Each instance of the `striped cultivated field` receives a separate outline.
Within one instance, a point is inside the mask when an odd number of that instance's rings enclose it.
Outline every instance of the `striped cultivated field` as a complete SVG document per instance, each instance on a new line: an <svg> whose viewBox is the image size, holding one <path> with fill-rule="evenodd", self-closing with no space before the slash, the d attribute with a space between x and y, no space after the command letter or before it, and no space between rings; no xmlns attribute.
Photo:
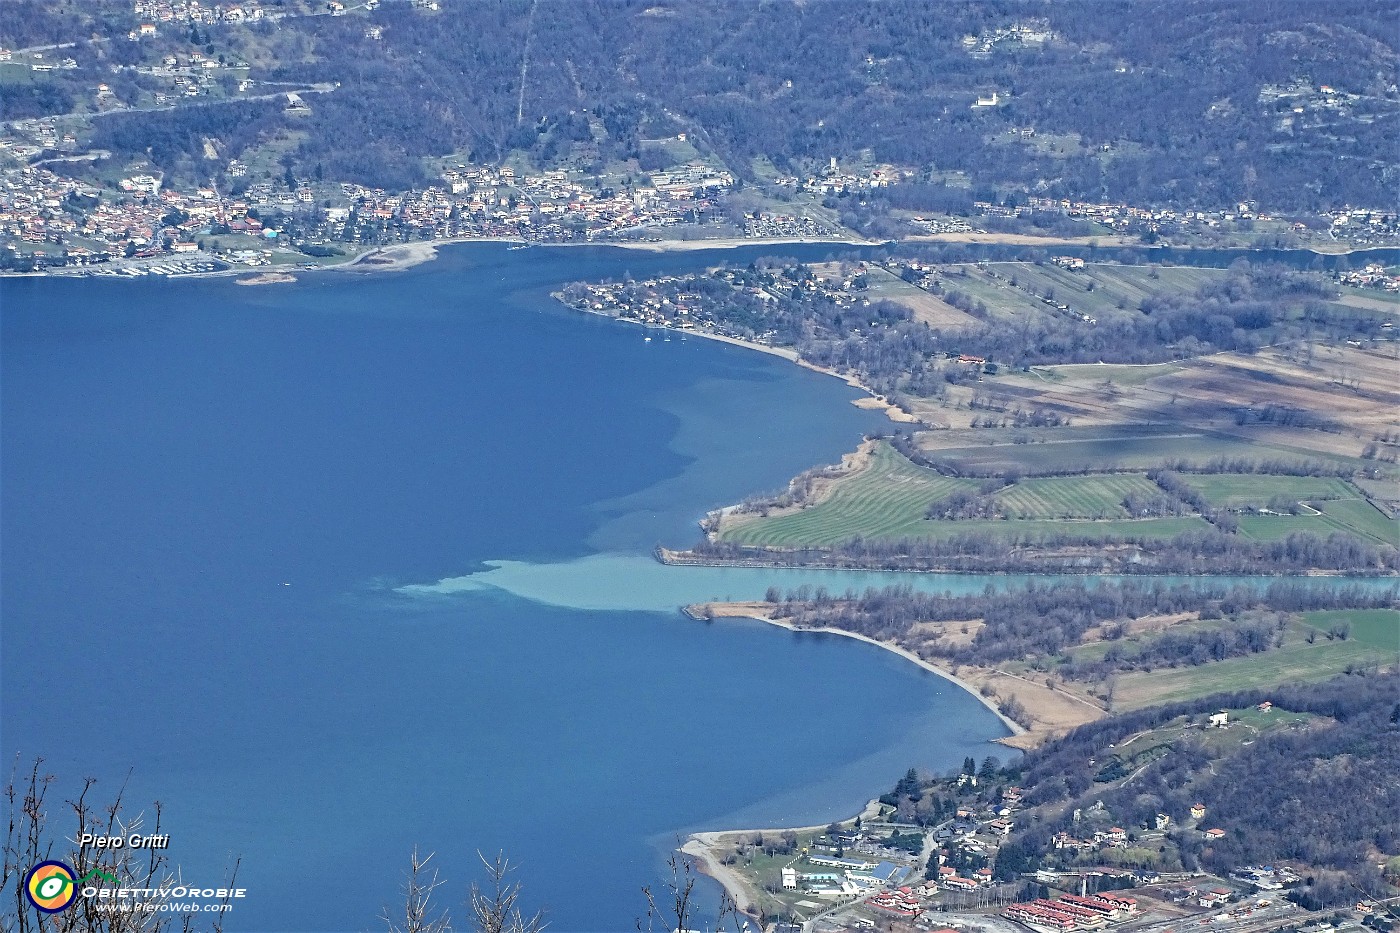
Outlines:
<svg viewBox="0 0 1400 933"><path fill-rule="evenodd" d="M870 538L916 537L927 533L928 520L924 518L928 505L959 490L976 488L976 481L947 477L913 463L883 442L876 447L867 468L835 483L829 495L819 503L791 513L764 518L757 515L740 515L725 519L720 534L720 539L745 544L778 546L791 545L831 545L859 536Z"/></svg>
<svg viewBox="0 0 1400 933"><path fill-rule="evenodd" d="M1162 490L1142 473L1076 476L1024 480L1000 492L996 496L1009 518L1022 519L1125 518L1129 515L1122 505L1124 497L1131 493L1147 496L1159 495Z"/></svg>
<svg viewBox="0 0 1400 933"><path fill-rule="evenodd" d="M1334 477L1288 476L1251 474L1176 474L1177 478L1194 488L1214 507L1232 509L1265 505L1274 496L1283 496L1294 502L1317 499L1361 499L1361 493L1346 480Z"/></svg>
<svg viewBox="0 0 1400 933"><path fill-rule="evenodd" d="M770 547L835 545L859 536L868 540L912 538L943 539L966 533L991 533L1030 541L1068 534L1077 537L1118 536L1161 539L1210 527L1198 516L1141 520L1127 519L1119 503L1129 491L1151 492L1157 488L1141 474L1105 475L1025 481L997 495L1012 497L1029 517L1025 520L930 520L925 517L929 505L958 491L975 491L982 481L947 477L916 465L883 442L876 447L866 469L836 481L822 501L802 509L766 517L752 513L727 516L721 524L718 539L740 544ZM1101 513L1111 520L1088 520Z"/></svg>

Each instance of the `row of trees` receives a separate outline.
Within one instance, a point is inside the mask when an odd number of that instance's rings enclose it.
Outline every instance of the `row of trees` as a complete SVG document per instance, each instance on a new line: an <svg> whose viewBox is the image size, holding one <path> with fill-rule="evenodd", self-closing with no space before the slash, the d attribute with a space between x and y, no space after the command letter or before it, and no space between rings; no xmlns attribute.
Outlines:
<svg viewBox="0 0 1400 933"><path fill-rule="evenodd" d="M674 562L751 566L787 566L956 572L1078 573L1235 575L1303 573L1312 570L1327 570L1352 575L1374 575L1400 572L1400 549L1367 542L1343 531L1321 535L1297 532L1275 541L1254 541L1230 533L1228 513L1216 516L1219 526L1160 539L1129 534L1075 531L1069 524L1064 531L1049 533L969 532L938 539L927 538L869 539L856 537L830 547L758 547L702 538L689 552L671 555Z"/></svg>
<svg viewBox="0 0 1400 933"><path fill-rule="evenodd" d="M1309 587L1301 583L1280 581L1265 588L1192 586L1133 582L1091 585L1076 581L998 591L989 586L982 594L957 596L920 593L907 585L836 596L822 590L797 591L784 596L772 587L766 595L772 615L804 628L832 627L916 647L923 653L963 664L993 665L1013 660L1052 659L1080 643L1092 629L1113 642L1114 659L1101 662L1113 668L1179 663L1200 663L1274 648L1288 613L1319 609L1392 607L1400 605L1400 593L1359 587ZM1204 631L1168 632L1131 647L1117 645L1125 632L1117 623L1146 616L1191 613L1220 623ZM962 622L972 620L982 622L970 641L914 638L914 626L929 622Z"/></svg>

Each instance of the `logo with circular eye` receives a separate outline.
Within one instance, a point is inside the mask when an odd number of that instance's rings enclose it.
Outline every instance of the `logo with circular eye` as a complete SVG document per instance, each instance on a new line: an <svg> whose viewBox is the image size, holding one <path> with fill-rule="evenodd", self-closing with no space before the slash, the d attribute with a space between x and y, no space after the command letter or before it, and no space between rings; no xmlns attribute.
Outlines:
<svg viewBox="0 0 1400 933"><path fill-rule="evenodd" d="M25 891L29 900L40 912L57 913L71 905L78 893L73 868L60 861L44 861L33 867L25 877Z"/></svg>

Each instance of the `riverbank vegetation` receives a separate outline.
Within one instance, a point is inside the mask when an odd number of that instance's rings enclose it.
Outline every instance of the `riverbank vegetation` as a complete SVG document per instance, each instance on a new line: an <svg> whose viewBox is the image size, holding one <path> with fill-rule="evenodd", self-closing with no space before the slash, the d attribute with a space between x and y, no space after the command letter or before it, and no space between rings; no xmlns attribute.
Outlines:
<svg viewBox="0 0 1400 933"><path fill-rule="evenodd" d="M807 588L785 593L771 587L763 602L696 607L694 616L755 615L795 629L847 632L902 650L977 687L1011 718L1031 729L1030 745L1067 726L1158 703L1194 699L1232 687L1261 687L1325 680L1342 672L1393 669L1400 660L1400 596L1394 588L1355 585L1322 587L1298 580L1278 582L1262 589L1247 586L1137 582L1091 585L1082 581L1039 583L960 596L920 593L907 586L840 594Z"/></svg>

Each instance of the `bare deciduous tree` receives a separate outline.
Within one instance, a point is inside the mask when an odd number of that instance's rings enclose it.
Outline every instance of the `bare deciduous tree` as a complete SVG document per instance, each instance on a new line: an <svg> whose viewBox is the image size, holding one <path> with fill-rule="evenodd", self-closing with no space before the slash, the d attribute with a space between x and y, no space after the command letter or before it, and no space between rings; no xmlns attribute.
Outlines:
<svg viewBox="0 0 1400 933"><path fill-rule="evenodd" d="M485 888L473 882L468 903L474 928L477 933L541 933L546 925L541 912L526 918L518 906L521 884L508 879L514 868L502 852L490 861L478 851L478 856L485 867L488 881Z"/></svg>
<svg viewBox="0 0 1400 933"><path fill-rule="evenodd" d="M437 910L432 903L434 893L443 883L434 867L429 874L428 864L434 856L434 852L422 858L416 846L410 857L410 867L403 887L404 901L403 918L401 924L386 906L381 912L381 918L385 921L389 933L451 933L450 917L445 910Z"/></svg>
<svg viewBox="0 0 1400 933"><path fill-rule="evenodd" d="M162 848L101 848L79 844L83 834L127 837L145 832L145 813L130 816L123 812L124 785L106 806L92 802L95 778L86 778L77 796L64 802L75 818L72 836L55 835L50 824L48 793L57 778L44 772L41 758L21 777L18 758L3 792L6 811L3 856L0 872L0 929L12 933L167 933L176 929L186 933L196 931L195 916L158 909L171 900L168 892L181 886L179 871L171 867ZM98 886L113 878L121 887L145 893L118 901L106 898L78 897L69 909L53 914L41 914L28 902L24 889L25 876L38 863L56 859L65 862L76 874L74 881L84 886ZM224 912L201 912L202 929L222 933ZM155 801L152 834L161 833L163 805ZM227 889L231 889L239 867L235 862Z"/></svg>
<svg viewBox="0 0 1400 933"><path fill-rule="evenodd" d="M698 919L694 891L697 877L690 861L673 851L667 862L670 876L659 893L648 886L642 888L648 907L646 918L637 920L638 933L653 933L659 923L664 933L686 933ZM726 890L721 895L718 911L714 920L714 931L724 931L731 922L735 930L742 930L746 919Z"/></svg>

